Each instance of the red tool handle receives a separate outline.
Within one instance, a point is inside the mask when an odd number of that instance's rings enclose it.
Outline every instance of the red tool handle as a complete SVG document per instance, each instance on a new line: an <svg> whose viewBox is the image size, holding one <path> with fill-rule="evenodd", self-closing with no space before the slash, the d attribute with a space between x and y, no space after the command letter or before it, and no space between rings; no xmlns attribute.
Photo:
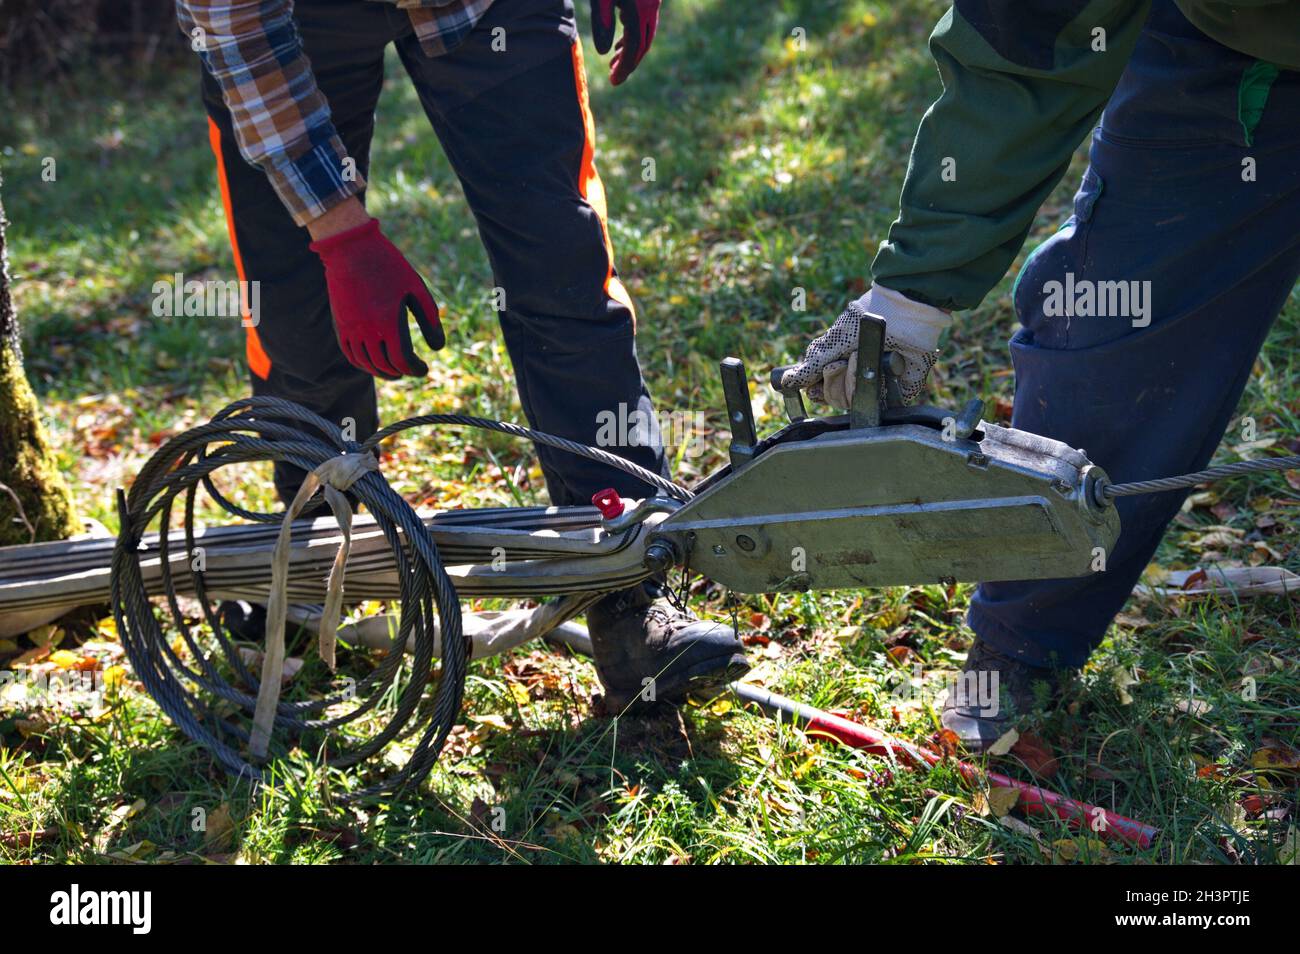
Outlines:
<svg viewBox="0 0 1300 954"><path fill-rule="evenodd" d="M1042 817L1055 815L1076 830L1091 830L1095 820L1101 815L1106 821L1094 833L1101 839L1115 839L1144 849L1150 847L1159 829L1095 806L1074 800L1041 787L1022 782L996 772L988 772L969 762L957 761L954 766L969 783L987 782L992 787L1017 789L1021 793L1018 803L1028 815ZM828 736L852 747L895 758L914 767L931 766L942 760L942 756L928 749L890 736L871 727L749 685L733 683L731 687L741 698L785 715L802 726L811 734Z"/></svg>

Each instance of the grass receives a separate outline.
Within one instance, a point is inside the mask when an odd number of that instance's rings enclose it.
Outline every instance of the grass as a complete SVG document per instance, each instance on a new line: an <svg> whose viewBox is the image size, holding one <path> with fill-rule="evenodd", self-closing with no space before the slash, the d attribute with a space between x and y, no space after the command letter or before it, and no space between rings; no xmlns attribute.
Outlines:
<svg viewBox="0 0 1300 954"><path fill-rule="evenodd" d="M721 702L648 719L607 719L593 712L594 672L587 662L536 647L472 666L463 724L428 783L400 801L347 809L332 796L357 781L314 771L309 753L293 757L302 773L256 793L224 776L126 679L111 704L89 712L27 706L0 712L0 856L9 861L216 860L319 862L1023 862L1058 861L1261 863L1295 857L1296 774L1262 767L1268 751L1295 744L1300 703L1294 605L1281 599L1133 600L1066 699L1028 724L1058 759L1051 787L1161 827L1150 851L1109 848L1038 819L1027 828L1000 820L944 766L926 776L893 770L879 757L827 745ZM790 360L862 285L873 248L892 218L915 120L939 87L923 41L941 5L918 1L739 4L683 0L670 4L654 51L628 86L613 91L587 49L619 268L640 309L640 355L660 406L705 419L701 456L679 455L678 477L688 482L724 462L726 433L716 362L730 353L746 359L766 429L780 419L762 372ZM233 277L192 63L138 75L80 74L58 89L31 91L0 107L0 144L28 368L82 511L113 528L112 489L128 483L159 442L246 393L240 330L233 322L154 319L149 310L152 281L175 271ZM913 587L877 591L745 599L736 610L764 685L819 706L850 711L904 737L925 741L939 726L926 694L897 691L916 663L930 687L958 668L971 638L962 621L970 588ZM381 419L453 408L521 421L507 356L487 302L492 279L458 186L394 61L377 121L370 201L388 231L429 276L454 333L427 383L381 383ZM1216 485L1181 513L1156 561L1168 569L1216 560L1298 565L1297 490L1279 475ZM387 478L414 502L475 507L545 499L529 448L492 436L485 455L466 455L460 436L413 437L384 464ZM936 378L935 402L955 406L975 394L1005 418L1012 388L1005 342L1014 326L1007 278L979 309L960 318ZM1294 441L1300 400L1295 296L1270 336L1241 408L1267 440ZM1043 208L1028 248L1064 219L1080 163ZM234 487L237 503L270 505L265 473ZM731 612L717 588L701 588L695 609L721 619ZM104 626L92 651L113 659L112 631ZM1028 779L1028 767L1007 756L995 768ZM57 183L40 181L43 157L57 158ZM807 289L808 311L790 309L794 288ZM807 30L807 50L786 42L797 25ZM1256 697L1243 699L1243 676L1255 677ZM645 158L655 159L655 180L642 179ZM1234 459L1232 431L1221 456Z"/></svg>

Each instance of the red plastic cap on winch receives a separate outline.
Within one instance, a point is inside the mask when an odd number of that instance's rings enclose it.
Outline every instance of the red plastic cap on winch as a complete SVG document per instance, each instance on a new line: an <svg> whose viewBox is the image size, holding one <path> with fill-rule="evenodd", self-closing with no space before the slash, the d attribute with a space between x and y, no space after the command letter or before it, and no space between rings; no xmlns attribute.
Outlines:
<svg viewBox="0 0 1300 954"><path fill-rule="evenodd" d="M624 511L624 504L616 490L612 488L607 488L594 494L590 502L599 509L604 519L613 519L621 515Z"/></svg>

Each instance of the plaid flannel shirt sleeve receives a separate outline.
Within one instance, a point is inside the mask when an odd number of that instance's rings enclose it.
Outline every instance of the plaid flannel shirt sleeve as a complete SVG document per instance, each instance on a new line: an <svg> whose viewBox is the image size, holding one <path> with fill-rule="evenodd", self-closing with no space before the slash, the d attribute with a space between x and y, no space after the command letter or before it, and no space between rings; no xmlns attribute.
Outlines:
<svg viewBox="0 0 1300 954"><path fill-rule="evenodd" d="M303 225L363 189L366 183L348 155L331 119L329 105L317 86L292 18L292 0L176 0L179 23L219 86L230 113L242 157L261 168L297 224Z"/></svg>

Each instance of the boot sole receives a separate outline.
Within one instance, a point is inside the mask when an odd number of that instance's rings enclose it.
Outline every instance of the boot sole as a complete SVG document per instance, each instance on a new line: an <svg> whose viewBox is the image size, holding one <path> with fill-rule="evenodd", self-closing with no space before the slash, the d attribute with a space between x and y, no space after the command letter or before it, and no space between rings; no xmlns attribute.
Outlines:
<svg viewBox="0 0 1300 954"><path fill-rule="evenodd" d="M689 695L709 697L716 695L730 683L740 679L750 671L750 665L744 653L733 653L719 666L717 660L701 662L682 673L676 674L670 682L658 688L656 700L652 702L644 700L639 693L626 693L615 695L606 690L604 705L607 711L615 715L647 711L662 703L678 705L684 702Z"/></svg>
<svg viewBox="0 0 1300 954"><path fill-rule="evenodd" d="M997 742L1015 723L1009 719L997 722L954 714L946 710L941 715L940 721L942 726L956 735L965 750L970 754L979 755L983 754Z"/></svg>

